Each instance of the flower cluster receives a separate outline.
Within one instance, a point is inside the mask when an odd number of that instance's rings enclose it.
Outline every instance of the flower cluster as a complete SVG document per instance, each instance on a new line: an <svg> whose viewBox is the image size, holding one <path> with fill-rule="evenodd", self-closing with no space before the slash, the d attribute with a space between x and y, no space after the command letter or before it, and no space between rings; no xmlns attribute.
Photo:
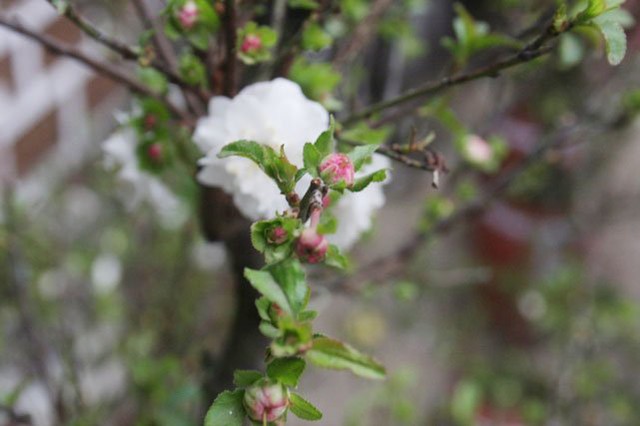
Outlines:
<svg viewBox="0 0 640 426"><path fill-rule="evenodd" d="M246 87L235 98L215 97L209 103L209 115L199 120L194 136L194 141L206 155L199 162L201 168L197 179L203 184L221 188L231 195L240 211L248 218L254 220L270 218L274 212L284 212L289 206L274 181L261 171L258 165L246 158L238 157L218 158L217 154L226 145L237 140L249 140L277 150L283 149L288 160L298 168L304 165L303 154L304 144L315 139L329 127L329 114L321 105L306 98L297 84L284 79L276 79L269 82L257 83ZM384 204L384 195L380 184L373 184L357 194L345 193L329 208L339 224L335 234L327 236L328 241L346 250L355 243L361 233L369 229L376 211ZM359 172L343 168L345 155L338 154L320 165L320 173L331 179L333 175L348 186L360 178L376 170L389 167L388 158L378 155L373 155L371 164L363 164ZM304 193L312 177L306 176L297 182L295 189L299 193Z"/></svg>

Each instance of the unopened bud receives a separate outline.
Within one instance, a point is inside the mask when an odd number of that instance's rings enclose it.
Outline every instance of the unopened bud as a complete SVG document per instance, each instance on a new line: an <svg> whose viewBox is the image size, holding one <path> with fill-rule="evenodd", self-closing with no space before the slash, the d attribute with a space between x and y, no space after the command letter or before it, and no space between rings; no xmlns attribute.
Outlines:
<svg viewBox="0 0 640 426"><path fill-rule="evenodd" d="M144 117L144 126L146 130L150 130L154 128L157 123L157 119L155 115L151 114L149 114Z"/></svg>
<svg viewBox="0 0 640 426"><path fill-rule="evenodd" d="M163 156L163 152L162 145L159 143L152 143L147 149L147 153L150 159L155 162L159 162L161 161Z"/></svg>
<svg viewBox="0 0 640 426"><path fill-rule="evenodd" d="M286 412L289 405L289 390L283 385L266 379L262 379L245 390L244 398L243 402L248 415L251 419L257 422L274 422L282 418Z"/></svg>
<svg viewBox="0 0 640 426"><path fill-rule="evenodd" d="M316 230L312 228L306 228L301 234L296 244L295 250L298 257L302 260L313 264L321 262L325 258L329 245L327 239L322 235L318 234Z"/></svg>
<svg viewBox="0 0 640 426"><path fill-rule="evenodd" d="M319 167L319 170L323 180L329 184L337 184L343 180L348 188L353 185L355 178L355 172L353 164L351 160L347 155L340 153L333 153L326 157L321 163Z"/></svg>
<svg viewBox="0 0 640 426"><path fill-rule="evenodd" d="M487 141L480 137L476 135L468 135L466 142L466 152L468 159L472 162L481 164L486 163L492 160L493 156L493 150L491 146Z"/></svg>
<svg viewBox="0 0 640 426"><path fill-rule="evenodd" d="M270 230L267 234L267 241L271 244L278 245L282 244L287 241L289 235L288 231L281 226L276 226Z"/></svg>
<svg viewBox="0 0 640 426"><path fill-rule="evenodd" d="M198 18L199 12L198 8L195 2L190 0L182 7L178 13L178 20L183 28L187 29L191 29L196 23Z"/></svg>
<svg viewBox="0 0 640 426"><path fill-rule="evenodd" d="M241 51L246 54L255 52L259 50L262 46L262 41L259 36L253 34L249 34L245 36L245 37L241 45Z"/></svg>

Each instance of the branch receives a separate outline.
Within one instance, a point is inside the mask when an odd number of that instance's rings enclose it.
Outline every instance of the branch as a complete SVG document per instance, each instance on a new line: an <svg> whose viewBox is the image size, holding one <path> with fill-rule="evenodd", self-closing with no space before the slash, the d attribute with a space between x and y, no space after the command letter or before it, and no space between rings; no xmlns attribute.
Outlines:
<svg viewBox="0 0 640 426"><path fill-rule="evenodd" d="M419 248L427 241L436 235L448 230L453 226L463 221L474 217L480 214L509 188L512 182L536 162L543 157L546 152L561 145L569 134L575 131L578 127L574 125L569 128L558 131L555 135L539 145L536 149L518 164L512 168L495 183L486 190L484 194L464 204L449 216L439 221L426 231L416 234L397 250L395 252L377 259L361 267L350 277L344 278L330 284L331 290L353 293L357 292L364 284L373 280L378 282L400 271L413 257Z"/></svg>
<svg viewBox="0 0 640 426"><path fill-rule="evenodd" d="M371 39L376 33L379 21L382 19L385 13L395 2L392 0L376 0L370 7L371 10L367 17L362 20L356 27L352 35L348 40L337 52L333 60L333 65L338 68L347 64L354 54L361 52Z"/></svg>
<svg viewBox="0 0 640 426"><path fill-rule="evenodd" d="M224 90L226 95L230 97L235 95L237 82L236 67L237 21L237 18L235 4L235 0L225 0L225 26L226 48L226 66Z"/></svg>
<svg viewBox="0 0 640 426"><path fill-rule="evenodd" d="M551 23L540 36L513 55L489 65L481 67L473 71L455 76L449 76L437 81L433 81L409 90L395 98L377 103L351 115L342 121L344 125L348 125L371 116L384 110L429 95L438 93L448 88L486 77L496 77L502 71L531 61L550 52L553 48L543 46L546 42L571 29L573 25L569 24L564 28L558 31Z"/></svg>
<svg viewBox="0 0 640 426"><path fill-rule="evenodd" d="M145 27L153 31L153 40L159 55L168 65L170 69L174 70L177 69L178 64L174 52L170 43L166 38L162 29L155 20L152 13L145 0L133 0L133 4L140 19Z"/></svg>
<svg viewBox="0 0 640 426"><path fill-rule="evenodd" d="M32 30L25 27L19 22L0 15L0 25L34 40L53 53L72 58L82 63L96 72L106 76L116 82L125 85L132 91L141 95L151 97L165 104L174 115L182 119L189 119L186 113L175 105L165 97L153 91L148 87L111 64L92 58L74 47L59 41L46 35L36 33Z"/></svg>
<svg viewBox="0 0 640 426"><path fill-rule="evenodd" d="M101 31L79 13L71 4L67 3L63 9L63 15L72 22L87 35L99 43L105 46L118 54L123 58L127 60L138 61L144 60L143 54L138 49L134 48L119 40L112 38ZM154 58L150 62L150 66L161 72L173 83L185 87L193 87L187 83L175 72L167 67L166 65ZM53 6L57 9L52 0L45 0Z"/></svg>

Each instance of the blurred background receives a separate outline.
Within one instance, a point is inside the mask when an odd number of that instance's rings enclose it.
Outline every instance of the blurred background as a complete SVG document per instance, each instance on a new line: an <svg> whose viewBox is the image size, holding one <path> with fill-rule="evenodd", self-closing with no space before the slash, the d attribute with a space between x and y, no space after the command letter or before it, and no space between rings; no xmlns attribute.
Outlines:
<svg viewBox="0 0 640 426"><path fill-rule="evenodd" d="M640 425L640 282L640 127L633 114L640 108L640 35L632 21L640 16L640 2L628 0L625 5L629 49L625 60L618 68L607 65L601 44L588 33L563 36L555 53L540 63L527 64L498 78L477 81L425 102L417 116L398 118L388 141L403 142L415 126L417 134L436 133L434 146L446 156L451 172L443 177L441 190L431 188L431 174L395 164L392 183L386 187L387 202L373 228L351 254L356 265L393 253L420 231L427 231L456 208L509 177L514 167L548 141L558 142L477 215L471 215L429 238L412 259L403 259L402 274L362 279L354 288L335 285L335 276L317 270L312 281L314 307L320 311L317 328L373 353L388 367L389 380L370 383L345 373L310 371L300 388L325 414L322 425ZM179 203L161 203L120 181L100 147L117 125L116 111L130 109L131 101L125 90L70 60L54 57L31 41L2 29L0 33L0 207L0 425L199 425L204 404L202 385L207 366L222 350L234 312L231 272L224 245L206 242L201 235L193 186L174 184ZM396 95L405 89L460 69L440 40L452 36L453 2L441 0L403 0L394 3L376 23L377 37L352 60L332 64L344 74L335 94L348 108ZM554 1L463 1L473 17L502 33L518 36L554 9ZM42 0L1 0L1 13L19 17L25 25L97 54L105 54ZM126 1L83 1L76 4L106 31L133 40L140 26ZM462 133L498 141L504 152L500 163L485 171L467 167L453 143ZM343 27L354 26L369 13L369 1L343 0ZM479 64L492 60L489 53L473 59Z"/></svg>

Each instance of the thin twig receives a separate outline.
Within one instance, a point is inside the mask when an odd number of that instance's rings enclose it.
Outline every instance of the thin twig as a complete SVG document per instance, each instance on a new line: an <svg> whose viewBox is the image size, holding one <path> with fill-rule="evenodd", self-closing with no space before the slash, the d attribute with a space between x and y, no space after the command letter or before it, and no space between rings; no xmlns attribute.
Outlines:
<svg viewBox="0 0 640 426"><path fill-rule="evenodd" d="M333 60L333 65L338 68L343 67L356 53L361 51L377 33L378 24L386 12L395 2L392 0L375 0L370 8L370 12L367 17L362 20L356 27L351 37L337 51Z"/></svg>
<svg viewBox="0 0 640 426"><path fill-rule="evenodd" d="M576 130L576 125L560 131L541 144L517 165L513 167L481 195L458 208L454 213L438 222L426 231L417 233L393 253L374 260L359 268L352 276L339 280L329 285L334 290L350 293L357 292L364 284L374 280L379 281L396 273L404 267L413 257L420 247L432 237L449 229L454 225L481 213L510 187L511 183L552 148L556 148L566 139L567 135Z"/></svg>
<svg viewBox="0 0 640 426"><path fill-rule="evenodd" d="M159 56L166 64L171 74L179 75L178 71L178 61L174 50L169 40L165 35L164 30L151 11L146 0L133 0L132 2L139 18L147 29L151 30L153 43ZM201 114L205 111L203 105L208 101L209 95L199 87L180 84L189 109L196 114ZM190 94L186 92L185 88L189 88L195 92L202 104L193 99Z"/></svg>
<svg viewBox="0 0 640 426"><path fill-rule="evenodd" d="M353 114L342 121L344 125L348 125L371 116L382 111L429 95L433 95L453 86L459 85L485 77L496 77L502 71L515 66L529 62L552 51L554 47L544 47L545 43L572 28L572 24L568 23L565 28L557 29L551 24L535 39L519 51L504 59L469 72L453 76L446 77L437 81L432 81L407 91L395 98L373 104L360 111Z"/></svg>
<svg viewBox="0 0 640 426"><path fill-rule="evenodd" d="M63 11L63 15L72 22L87 35L96 41L118 54L125 59L139 62L144 60L144 54L139 49L132 47L121 41L111 37L100 30L96 26L83 16L70 4L65 4ZM175 72L157 59L154 58L150 60L149 65L161 72L173 83L184 87L189 85ZM45 0L55 8L53 0Z"/></svg>
<svg viewBox="0 0 640 426"><path fill-rule="evenodd" d="M104 75L116 82L124 85L134 92L141 95L151 97L165 104L174 115L182 119L189 119L187 114L162 95L155 92L141 82L114 66L91 57L74 47L43 34L39 34L32 30L25 27L19 22L0 15L0 25L34 40L50 51L57 54L75 59L100 74Z"/></svg>

